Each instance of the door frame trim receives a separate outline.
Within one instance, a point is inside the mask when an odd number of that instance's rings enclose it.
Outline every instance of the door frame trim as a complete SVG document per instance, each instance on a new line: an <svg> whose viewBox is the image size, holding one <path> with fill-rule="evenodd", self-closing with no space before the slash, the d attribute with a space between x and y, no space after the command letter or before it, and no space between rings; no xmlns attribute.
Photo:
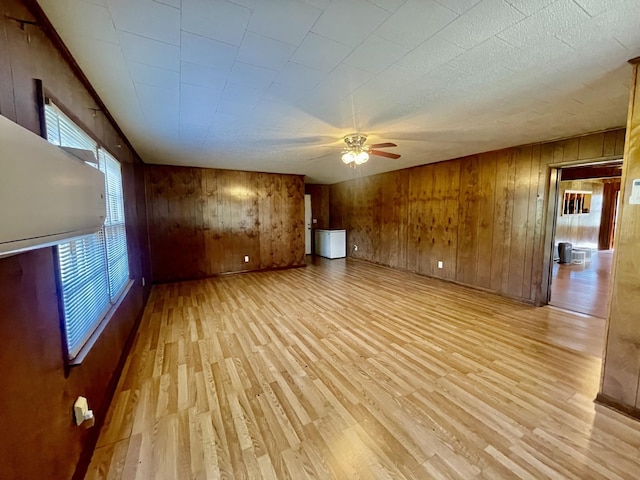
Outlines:
<svg viewBox="0 0 640 480"><path fill-rule="evenodd" d="M536 304L540 306L549 304L551 293L552 273L554 258L555 239L557 218L557 212L559 204L559 187L561 179L561 170L565 168L581 166L603 164L618 161L624 161L623 157L619 155L612 155L588 160L576 160L567 162L551 163L547 165L545 195L546 198L544 212L543 223L545 225L543 245L542 272L542 280L539 294L536 300Z"/></svg>

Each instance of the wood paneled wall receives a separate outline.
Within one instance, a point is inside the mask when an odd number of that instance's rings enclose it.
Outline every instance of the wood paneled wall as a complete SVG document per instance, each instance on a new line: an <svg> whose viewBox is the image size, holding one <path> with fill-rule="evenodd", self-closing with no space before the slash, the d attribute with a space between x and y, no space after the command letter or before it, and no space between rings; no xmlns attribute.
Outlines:
<svg viewBox="0 0 640 480"><path fill-rule="evenodd" d="M330 188L328 185L310 184L305 184L305 194L311 195L312 211L312 218L316 220L316 223L312 223L312 229L328 229L330 226L329 216L330 208L330 199L329 201Z"/></svg>
<svg viewBox="0 0 640 480"><path fill-rule="evenodd" d="M640 205L629 203L634 179L640 179L640 57L634 63L627 127L627 138L621 183L619 214L620 218L617 225L610 311L607 329L607 341L601 388L598 399L602 402L612 405L631 414L640 419L640 268L640 256L637 251L640 244Z"/></svg>
<svg viewBox="0 0 640 480"><path fill-rule="evenodd" d="M331 228L346 228L348 233L348 254L354 257L490 290L531 303L545 302L541 295L545 229L545 196L548 190L549 165L582 160L622 157L624 145L624 129L547 143L505 149L339 183L331 186L330 199ZM443 261L443 267L438 269L438 261Z"/></svg>
<svg viewBox="0 0 640 480"><path fill-rule="evenodd" d="M145 165L145 171L153 277L154 281L161 282L198 278L224 273L297 266L304 265L304 182L302 176L154 165ZM249 263L244 262L244 255L249 255Z"/></svg>
<svg viewBox="0 0 640 480"><path fill-rule="evenodd" d="M555 243L556 245L561 242L570 242L575 247L586 247L597 248L602 213L604 184L602 180L575 180L560 182L559 196L560 200L557 217ZM562 210L562 203L564 194L566 190L574 190L592 192L589 213L572 215L564 214Z"/></svg>
<svg viewBox="0 0 640 480"><path fill-rule="evenodd" d="M617 215L618 195L621 187L621 183L620 179L609 179L604 181L602 209L598 242L598 248L601 250L607 250L613 248L614 240L615 226L617 222Z"/></svg>
<svg viewBox="0 0 640 480"><path fill-rule="evenodd" d="M53 247L43 248L0 260L0 368L3 384L0 403L0 479L69 479L76 474L80 479L91 455L98 433L97 428L87 429L74 425L71 406L78 395L87 396L99 425L104 418L121 368L122 354L135 329L150 290L141 286L140 277L150 277L147 243L143 172L139 158L126 145L116 127L101 113L94 115L96 100L83 84L49 37L43 33L42 26L25 25L24 31L13 18L34 21L33 12L20 0L0 0L0 114L40 135L34 79L39 78L59 103L93 133L122 163L130 271L136 281L82 364L65 373L54 268Z"/></svg>
<svg viewBox="0 0 640 480"><path fill-rule="evenodd" d="M326 229L330 228L330 221L329 217L330 209L330 189L329 185L309 184L305 184L305 194L309 194L311 197L312 221L311 228L311 253L315 252L315 229Z"/></svg>

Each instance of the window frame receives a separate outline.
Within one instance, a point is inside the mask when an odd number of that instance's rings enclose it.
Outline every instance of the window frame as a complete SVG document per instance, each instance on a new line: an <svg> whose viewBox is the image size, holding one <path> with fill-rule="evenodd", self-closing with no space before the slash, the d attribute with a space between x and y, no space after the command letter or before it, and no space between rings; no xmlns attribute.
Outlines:
<svg viewBox="0 0 640 480"><path fill-rule="evenodd" d="M119 187L116 193L121 220L113 224L122 228L124 232L118 236L118 245L121 249L124 242L124 252L119 255L118 259L123 262L126 273L122 278L117 291L112 291L109 259L107 253L107 236L105 225L110 219L108 210L105 223L99 231L104 255L104 267L103 271L106 278L106 293L108 301L99 315L94 319L87 322L90 326L86 330L81 342L70 351L68 339L67 319L65 310L64 291L60 251L60 246L52 246L62 344L63 356L65 367L70 367L80 365L94 345L126 297L134 282L131 276L131 271L129 249L129 238L127 225L124 180L122 173L122 164L90 131L86 126L64 108L60 106L59 102L49 95L37 95L40 99L39 113L41 136L49 141L47 133L47 107L52 108L68 122L81 132L95 144L95 150L96 164L89 164L101 170L105 176L105 191L108 183L107 171L109 162L115 162L118 169L118 175ZM62 242L61 245L69 245L92 236L88 235L74 239L69 242ZM107 190L105 201L109 201L109 194ZM104 158L104 168L102 168L101 158ZM63 142L51 143L55 145ZM64 370L68 375L68 368ZM112 264L117 266L117 261Z"/></svg>

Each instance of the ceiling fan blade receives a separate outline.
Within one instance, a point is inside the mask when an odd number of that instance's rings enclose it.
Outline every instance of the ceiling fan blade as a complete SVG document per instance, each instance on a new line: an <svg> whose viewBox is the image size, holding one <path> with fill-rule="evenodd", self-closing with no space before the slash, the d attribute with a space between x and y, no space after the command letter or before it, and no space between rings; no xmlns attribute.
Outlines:
<svg viewBox="0 0 640 480"><path fill-rule="evenodd" d="M392 147L396 147L397 145L393 143L388 142L386 143L381 143L377 144L369 145L370 148L379 148Z"/></svg>
<svg viewBox="0 0 640 480"><path fill-rule="evenodd" d="M382 151L374 150L370 150L369 152L370 154L389 158L396 159L400 158L401 156L402 155Z"/></svg>
<svg viewBox="0 0 640 480"><path fill-rule="evenodd" d="M310 158L305 161L308 161L309 162L321 159L327 157L333 156L338 158L341 156L335 152L328 152L330 153L325 153L321 155Z"/></svg>

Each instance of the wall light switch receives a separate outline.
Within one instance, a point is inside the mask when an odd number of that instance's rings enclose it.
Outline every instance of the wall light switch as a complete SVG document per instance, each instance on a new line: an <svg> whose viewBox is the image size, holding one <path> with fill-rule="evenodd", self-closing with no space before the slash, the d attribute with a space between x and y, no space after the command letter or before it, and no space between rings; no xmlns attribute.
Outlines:
<svg viewBox="0 0 640 480"><path fill-rule="evenodd" d="M443 261L438 261L438 269L442 269L443 267Z"/></svg>
<svg viewBox="0 0 640 480"><path fill-rule="evenodd" d="M317 220L315 217L312 222L315 224L317 224Z"/></svg>
<svg viewBox="0 0 640 480"><path fill-rule="evenodd" d="M246 255L244 257L244 262L247 263L249 262L249 257L250 256Z"/></svg>

